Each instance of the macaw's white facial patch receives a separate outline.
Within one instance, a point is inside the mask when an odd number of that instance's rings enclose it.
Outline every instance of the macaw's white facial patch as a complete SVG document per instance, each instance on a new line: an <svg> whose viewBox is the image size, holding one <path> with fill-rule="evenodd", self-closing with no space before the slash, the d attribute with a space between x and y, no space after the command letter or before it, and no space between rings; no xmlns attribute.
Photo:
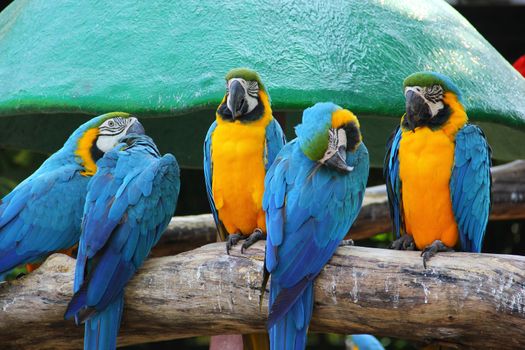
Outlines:
<svg viewBox="0 0 525 350"><path fill-rule="evenodd" d="M229 97L231 97L230 93L232 84L234 82L238 82L243 89L243 95L244 103L246 103L247 107L244 114L247 114L254 110L258 104L258 100L259 86L257 81L247 81L241 78L231 78L227 83L227 91L228 95L227 100L227 106L229 110L233 112L234 106L234 101Z"/></svg>
<svg viewBox="0 0 525 350"><path fill-rule="evenodd" d="M109 151L116 146L121 138L126 134L128 130L138 119L134 117L125 118L119 117L115 117L107 120L99 126L99 134L96 143L97 148L104 153Z"/></svg>
<svg viewBox="0 0 525 350"><path fill-rule="evenodd" d="M444 107L443 99L444 95L444 89L439 85L433 85L429 87L411 86L405 88L405 96L408 91L412 91L422 97L425 102L429 108L431 114L431 118L435 117Z"/></svg>
<svg viewBox="0 0 525 350"><path fill-rule="evenodd" d="M352 171L354 168L346 164L346 156L347 142L346 131L342 128L335 129L330 127L329 132L329 140L327 149L323 156L319 161L322 164L332 169L342 172L346 173Z"/></svg>
<svg viewBox="0 0 525 350"><path fill-rule="evenodd" d="M323 158L318 161L323 164L335 154L336 154L341 146L346 150L347 143L346 134L343 128L338 129L330 128L329 131L329 140L327 149L324 154ZM345 161L346 159L346 151L341 154Z"/></svg>

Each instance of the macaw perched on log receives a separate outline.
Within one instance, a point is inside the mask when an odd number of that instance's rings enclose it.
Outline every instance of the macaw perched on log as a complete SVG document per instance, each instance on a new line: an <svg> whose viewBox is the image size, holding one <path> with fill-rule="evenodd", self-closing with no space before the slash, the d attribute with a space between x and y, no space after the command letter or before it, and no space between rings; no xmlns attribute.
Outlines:
<svg viewBox="0 0 525 350"><path fill-rule="evenodd" d="M123 112L113 112L96 117L82 125L70 136L62 148L52 155L29 177L22 182L10 193L0 200L0 275L22 264L41 260L54 252L74 246L79 241L81 221L88 182L97 171L97 161L117 144L119 139L129 133L143 133L144 129L135 117Z"/></svg>
<svg viewBox="0 0 525 350"><path fill-rule="evenodd" d="M461 91L447 76L433 72L419 72L408 76L404 82L406 105L406 113L388 143L384 169L394 233L399 238L391 244L393 249L421 249L425 268L428 260L439 251L451 251L460 242L462 251L473 252L480 252L489 215L491 198L490 194L491 186L491 151L484 134L480 128L468 123L468 118L462 103Z"/></svg>
<svg viewBox="0 0 525 350"><path fill-rule="evenodd" d="M272 349L305 349L307 331L313 310L313 282L340 244L357 216L363 200L369 171L369 157L367 149L363 143L358 120L354 114L332 103L319 103L304 111L302 122L296 129L297 138L284 146L266 175L263 207L266 212L266 222L268 233L266 248L265 266L271 277L268 327Z"/></svg>
<svg viewBox="0 0 525 350"><path fill-rule="evenodd" d="M209 129L204 144L204 170L207 194L217 227L219 240L227 242L226 247L227 253L241 239L248 237L242 246L242 251L266 235L265 214L262 208L262 199L264 191L264 179L266 172L285 143L284 134L278 122L273 118L268 94L258 74L254 71L244 68L238 68L230 71L226 76L226 93L216 112L216 120Z"/></svg>
<svg viewBox="0 0 525 350"><path fill-rule="evenodd" d="M124 287L142 264L152 248L158 241L174 213L180 187L179 168L174 156L170 154L161 156L152 139L145 135L131 134L124 137L119 144L99 161L99 170L89 182L75 273L74 294L65 314L66 320L74 317L77 324L85 323L84 349L115 349L123 306Z"/></svg>

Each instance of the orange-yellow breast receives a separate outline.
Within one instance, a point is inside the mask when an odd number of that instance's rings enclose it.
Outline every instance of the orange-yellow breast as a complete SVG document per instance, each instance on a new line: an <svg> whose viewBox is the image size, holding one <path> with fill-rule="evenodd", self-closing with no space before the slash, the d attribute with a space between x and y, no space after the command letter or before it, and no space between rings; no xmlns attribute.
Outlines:
<svg viewBox="0 0 525 350"><path fill-rule="evenodd" d="M450 177L453 169L455 145L454 140L455 134L467 121L466 114L453 95L445 95L445 101L456 108L443 128L433 131L427 127L416 128L414 132L410 131L403 131L402 137L399 148L399 174L402 184L402 198L405 226L407 233L412 235L418 249L423 249L436 240L440 240L449 247L454 247L458 239L458 230L453 211L450 193Z"/></svg>
<svg viewBox="0 0 525 350"><path fill-rule="evenodd" d="M257 121L248 123L234 122L226 122L217 117L217 126L212 135L211 158L213 166L212 183L212 193L219 217L229 234L240 232L245 235L250 235L257 227L266 232L264 211L262 209L262 199L264 191L265 163L264 157L266 134L266 127L272 118L270 111Z"/></svg>

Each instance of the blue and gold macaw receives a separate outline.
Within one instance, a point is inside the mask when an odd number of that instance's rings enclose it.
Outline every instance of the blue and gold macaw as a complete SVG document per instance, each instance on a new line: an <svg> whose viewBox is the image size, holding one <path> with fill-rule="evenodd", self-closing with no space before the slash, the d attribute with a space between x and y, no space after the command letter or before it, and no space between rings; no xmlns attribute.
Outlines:
<svg viewBox="0 0 525 350"><path fill-rule="evenodd" d="M460 242L462 251L480 253L490 210L491 166L491 151L482 130L476 126L468 123L468 118L462 103L461 93L457 86L446 76L433 72L419 72L408 76L404 82L406 105L406 112L388 144L384 170L394 230L398 238L391 246L395 249L421 249L425 268L428 260L439 251L451 251Z"/></svg>
<svg viewBox="0 0 525 350"><path fill-rule="evenodd" d="M241 252L257 241L265 237L266 233L265 213L262 208L262 199L264 191L264 179L266 172L285 143L284 134L279 124L273 117L268 93L259 76L255 71L244 68L238 68L230 71L226 76L226 93L216 112L216 119L210 127L204 143L204 171L207 194L218 231L218 240L226 241L226 250L228 254L232 246L238 243L239 239L248 238L242 243ZM243 335L244 349L268 349L268 338L267 334Z"/></svg>
<svg viewBox="0 0 525 350"><path fill-rule="evenodd" d="M244 68L238 68L230 71L226 76L226 94L216 112L216 120L211 126L207 134L204 145L204 172L208 197L217 227L219 240L227 242L227 252L242 238L248 237L242 246L242 251L266 235L265 214L262 208L262 199L264 191L264 179L266 172L285 143L285 138L279 123L273 118L268 94L259 76L255 71Z"/></svg>
<svg viewBox="0 0 525 350"><path fill-rule="evenodd" d="M49 157L32 175L22 182L10 193L0 200L0 275L19 265L40 260L57 251L72 247L78 242L87 184L97 170L97 161L117 144L118 139L131 132L140 133L145 131L136 118L126 113L114 112L95 117L78 128L69 138L61 149Z"/></svg>
<svg viewBox="0 0 525 350"><path fill-rule="evenodd" d="M170 154L161 156L152 139L145 135L131 134L124 137L118 145L98 162L99 169L89 183L85 206L75 274L74 295L68 306L65 317L67 319L74 317L77 324L85 323L84 349L115 349L123 306L124 287L142 264L152 248L158 241L174 213L180 188L179 169L175 157Z"/></svg>
<svg viewBox="0 0 525 350"><path fill-rule="evenodd" d="M377 338L372 335L366 334L355 334L350 336L351 340L351 350L384 350L384 348Z"/></svg>
<svg viewBox="0 0 525 350"><path fill-rule="evenodd" d="M266 175L263 207L267 215L266 220L268 232L266 248L265 266L271 277L268 327L272 349L305 349L306 336L313 309L313 282L323 267L329 260L347 233L358 214L364 197L369 169L368 151L362 141L358 119L354 114L332 103L319 103L304 111L302 122L296 129L297 138L284 146Z"/></svg>

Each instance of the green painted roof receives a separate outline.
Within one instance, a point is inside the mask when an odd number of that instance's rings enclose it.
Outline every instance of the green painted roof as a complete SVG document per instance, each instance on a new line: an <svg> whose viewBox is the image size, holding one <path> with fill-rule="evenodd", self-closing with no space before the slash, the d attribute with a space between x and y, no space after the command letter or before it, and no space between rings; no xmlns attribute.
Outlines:
<svg viewBox="0 0 525 350"><path fill-rule="evenodd" d="M55 150L75 127L89 116L115 110L127 111L149 119L143 123L163 152L172 151L184 166L200 166L202 140L225 90L224 75L233 67L250 67L258 71L270 94L274 110L285 114L289 137L303 109L321 101L332 101L355 112L362 121L364 140L371 151L373 165L381 164L385 140L403 112L404 104L402 84L405 77L416 71L437 71L449 76L461 88L470 119L485 128L497 159L506 160L525 157L525 81L469 23L444 1L349 0L333 1L314 0L271 2L258 1L224 2L208 0L191 1L81 0L16 0L0 14L0 146L34 149L49 152Z"/></svg>

